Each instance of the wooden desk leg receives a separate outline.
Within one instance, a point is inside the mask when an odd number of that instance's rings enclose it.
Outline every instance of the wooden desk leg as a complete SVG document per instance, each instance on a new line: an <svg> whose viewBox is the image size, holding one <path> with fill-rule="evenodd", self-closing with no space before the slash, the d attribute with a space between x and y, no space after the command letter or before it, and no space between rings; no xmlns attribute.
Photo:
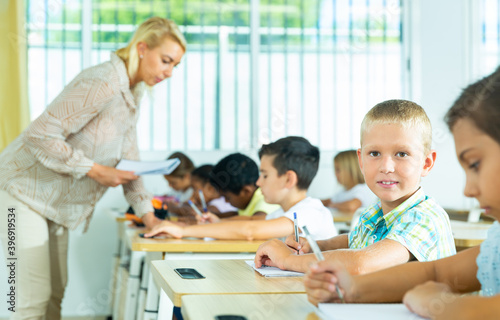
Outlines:
<svg viewBox="0 0 500 320"><path fill-rule="evenodd" d="M131 254L131 259L130 264L129 275L127 283L127 292L126 296L125 305L121 307L125 309L124 320L136 320L137 303L140 284L141 270L142 265L144 261L144 252L133 251Z"/></svg>

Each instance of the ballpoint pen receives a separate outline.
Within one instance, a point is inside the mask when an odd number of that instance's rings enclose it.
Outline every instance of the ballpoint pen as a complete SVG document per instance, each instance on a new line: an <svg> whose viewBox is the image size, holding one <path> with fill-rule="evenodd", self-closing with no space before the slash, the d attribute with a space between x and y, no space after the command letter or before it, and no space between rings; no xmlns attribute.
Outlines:
<svg viewBox="0 0 500 320"><path fill-rule="evenodd" d="M201 201L202 207L204 212L206 213L208 212L207 203L206 203L204 195L202 190L199 190L199 196Z"/></svg>
<svg viewBox="0 0 500 320"><path fill-rule="evenodd" d="M298 244L299 242L299 235L298 224L296 212L294 212L294 222L293 220L294 226L294 232L295 240ZM299 250L297 250L297 254L299 254Z"/></svg>
<svg viewBox="0 0 500 320"><path fill-rule="evenodd" d="M199 216L203 216L203 214L201 212L194 204L191 200L188 200L188 203L191 207Z"/></svg>

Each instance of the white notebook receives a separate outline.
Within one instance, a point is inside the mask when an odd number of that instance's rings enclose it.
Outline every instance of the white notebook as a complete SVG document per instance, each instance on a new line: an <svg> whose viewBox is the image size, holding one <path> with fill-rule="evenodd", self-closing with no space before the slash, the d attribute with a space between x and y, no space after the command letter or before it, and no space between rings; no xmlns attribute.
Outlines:
<svg viewBox="0 0 500 320"><path fill-rule="evenodd" d="M157 174L168 175L180 164L180 160L177 158L167 160L163 161L151 162L148 161L144 162L128 160L121 160L116 167L116 169L127 171L133 171L136 175Z"/></svg>
<svg viewBox="0 0 500 320"><path fill-rule="evenodd" d="M259 272L262 276L269 277L297 277L304 276L304 273L292 271L282 270L276 267L263 266L260 268L256 268L254 262L255 261L250 260L249 261L245 261L248 265L252 267L255 271Z"/></svg>
<svg viewBox="0 0 500 320"><path fill-rule="evenodd" d="M402 304L362 304L352 303L350 304L320 303L318 307L321 317L326 319L339 320L364 319L377 320L420 320L425 319L411 312Z"/></svg>

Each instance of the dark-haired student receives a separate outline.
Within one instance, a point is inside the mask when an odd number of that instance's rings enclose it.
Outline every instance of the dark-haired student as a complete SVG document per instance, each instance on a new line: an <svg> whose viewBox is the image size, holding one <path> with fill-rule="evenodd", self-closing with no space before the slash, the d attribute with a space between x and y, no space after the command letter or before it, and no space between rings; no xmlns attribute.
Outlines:
<svg viewBox="0 0 500 320"><path fill-rule="evenodd" d="M237 215L237 209L225 200L225 199L210 182L210 176L214 166L207 164L196 168L191 173L191 186L193 190L193 197L198 205L202 206L202 204L199 192L202 192L206 203L208 212L215 214L218 218L224 218Z"/></svg>
<svg viewBox="0 0 500 320"><path fill-rule="evenodd" d="M176 238L189 237L210 237L218 239L243 239L252 240L285 237L294 233L293 217L296 212L299 227L306 226L313 236L318 240L328 238L337 233L330 211L324 207L319 199L314 199L307 196L307 190L318 170L319 158L319 149L311 145L306 139L299 137L287 137L270 144L262 146L259 152L261 163L260 169L261 174L257 182L261 189L266 202L278 204L282 208L267 216L265 220L238 220L224 219L217 223L205 224L182 227L165 221L145 235L148 237L160 234L168 234ZM242 160L248 158L240 154L230 155L228 160L222 159L223 166L217 165L226 171L214 170L214 179L222 186L225 181L230 181L231 175L239 175L243 172L247 172L250 165L249 158L245 161L245 165L235 159ZM232 198L228 198L233 206L239 203ZM219 174L223 172L227 174Z"/></svg>
<svg viewBox="0 0 500 320"><path fill-rule="evenodd" d="M219 161L214 167L210 175L210 184L225 198L228 203L237 208L238 215L230 218L244 220L265 219L266 215L279 209L279 205L270 204L265 201L261 189L256 185L259 178L259 169L256 163L249 157L240 153L235 153L227 156Z"/></svg>

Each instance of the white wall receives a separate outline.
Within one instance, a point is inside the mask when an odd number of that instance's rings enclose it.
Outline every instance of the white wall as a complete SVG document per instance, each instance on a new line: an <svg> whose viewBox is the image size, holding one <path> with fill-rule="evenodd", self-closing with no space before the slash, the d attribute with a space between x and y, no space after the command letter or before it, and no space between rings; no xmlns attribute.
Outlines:
<svg viewBox="0 0 500 320"><path fill-rule="evenodd" d="M445 207L468 208L473 202L463 197L464 176L455 158L453 140L442 120L445 113L464 86L470 82L470 42L467 37L467 9L471 0L447 0L433 1L429 0L411 1L407 0L412 17L410 24L412 37L411 51L412 55L412 99L423 106L429 114L434 128L434 146L438 153L438 160L431 174L423 180L423 185L427 193L435 198ZM107 207L127 208L120 187L108 191L98 205L89 230L85 235L78 231L70 233L69 274L69 283L63 305L63 314L70 316L89 316L103 314L108 314L107 305L109 294L108 289L111 277L112 258L117 244L116 226L114 221L106 212ZM310 189L310 195L322 198L331 195L336 187L332 166L333 153L322 153L321 158L320 170ZM230 152L188 152L197 165L208 163L214 163ZM5 264L0 266L0 317L6 317L7 313L5 284L6 274ZM163 193L167 187L162 177L147 177L148 188L155 193ZM143 160L153 160L165 158L169 152L149 152L143 154ZM257 160L257 151L242 152Z"/></svg>
<svg viewBox="0 0 500 320"><path fill-rule="evenodd" d="M471 46L467 31L469 27L467 11L469 6L469 0L443 0L439 1L424 0L420 1L409 1L413 19L411 23L412 37L412 88L413 92L412 99L423 106L428 114L433 126L433 146L438 154L436 164L431 174L423 180L423 185L427 193L436 198L444 207L465 208L474 203L461 194L465 183L464 175L456 160L453 140L443 120L444 115L465 86L472 81L469 71Z"/></svg>

